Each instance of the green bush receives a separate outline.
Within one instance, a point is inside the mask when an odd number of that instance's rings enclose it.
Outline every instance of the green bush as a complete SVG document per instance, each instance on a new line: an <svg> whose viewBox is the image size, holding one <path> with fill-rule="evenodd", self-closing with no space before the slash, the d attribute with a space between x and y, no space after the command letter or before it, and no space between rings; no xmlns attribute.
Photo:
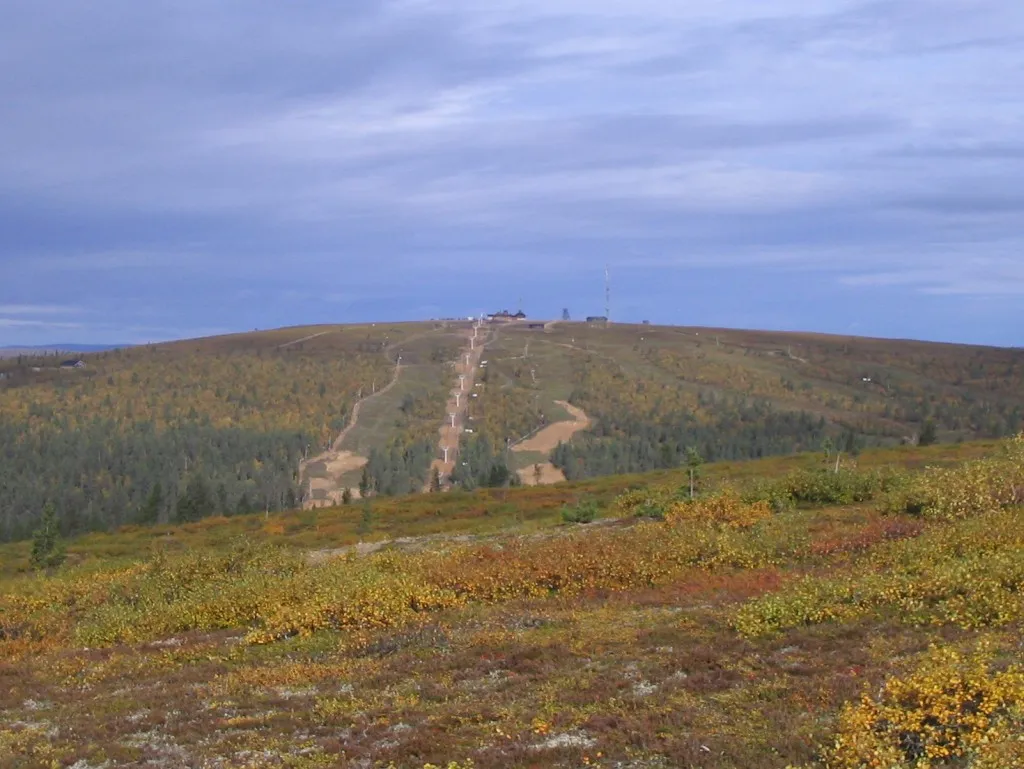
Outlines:
<svg viewBox="0 0 1024 769"><path fill-rule="evenodd" d="M778 514L792 509L796 504L788 483L784 480L772 480L759 478L744 487L741 491L741 500L749 505L759 502L767 502L773 513Z"/></svg>
<svg viewBox="0 0 1024 769"><path fill-rule="evenodd" d="M841 469L838 473L823 469L818 470L801 470L790 474L786 480L790 495L798 503L818 505L838 505L853 504L868 501L878 495L903 486L906 481L905 474L892 469L860 471L853 469Z"/></svg>
<svg viewBox="0 0 1024 769"><path fill-rule="evenodd" d="M561 514L563 522L568 523L589 523L595 520L598 516L598 508L596 503L591 500L587 500L578 503L574 506L564 506Z"/></svg>

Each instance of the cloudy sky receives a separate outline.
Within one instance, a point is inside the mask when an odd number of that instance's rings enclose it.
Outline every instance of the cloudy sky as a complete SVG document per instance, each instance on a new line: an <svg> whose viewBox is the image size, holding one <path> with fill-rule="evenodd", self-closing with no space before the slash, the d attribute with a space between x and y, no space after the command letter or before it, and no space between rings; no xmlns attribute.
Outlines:
<svg viewBox="0 0 1024 769"><path fill-rule="evenodd" d="M611 268L613 319L754 328L797 329L1024 346L1024 4L1014 0L430 0L331 2L327 0L102 0L90 4L5 0L0 35L0 344L145 341L294 324L451 316L520 306L535 318L603 313L605 263Z"/></svg>

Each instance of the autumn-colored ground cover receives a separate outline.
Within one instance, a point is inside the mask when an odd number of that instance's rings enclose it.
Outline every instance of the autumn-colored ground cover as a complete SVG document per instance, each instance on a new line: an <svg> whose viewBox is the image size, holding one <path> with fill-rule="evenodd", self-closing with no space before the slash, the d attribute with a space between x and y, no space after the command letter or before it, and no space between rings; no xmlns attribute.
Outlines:
<svg viewBox="0 0 1024 769"><path fill-rule="evenodd" d="M356 552L313 562L303 550L311 521L282 517L280 529L239 542L233 519L219 544L212 523L190 535L194 547L101 558L96 543L77 551L81 562L48 576L19 574L0 581L0 766L196 766L755 767L1013 767L1022 757L1020 618L1024 609L1024 512L1016 495L1024 472L1024 438L986 449L993 457L939 472L872 471L886 464L863 457L859 467L829 474L808 458L729 473L719 468L705 477L703 491L692 503L682 474L629 479L590 494L619 521L560 526L559 510L577 494L545 488L483 495L436 495L435 505L545 505L515 529L513 511L486 537L439 536L361 557ZM319 547L336 521L323 517Z"/></svg>

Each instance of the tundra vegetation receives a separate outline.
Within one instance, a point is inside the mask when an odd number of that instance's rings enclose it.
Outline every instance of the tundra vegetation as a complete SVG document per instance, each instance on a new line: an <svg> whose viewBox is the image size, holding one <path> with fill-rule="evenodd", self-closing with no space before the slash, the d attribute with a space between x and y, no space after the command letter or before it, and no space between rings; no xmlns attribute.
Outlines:
<svg viewBox="0 0 1024 769"><path fill-rule="evenodd" d="M1024 765L1024 661L1020 643L1024 592L1024 434L994 442L867 450L855 459L817 453L742 463L709 463L700 469L692 496L688 468L539 488L465 491L392 499L322 510L204 520L179 527L132 528L66 542L63 564L33 569L29 543L5 545L0 597L0 764L30 767L162 765L168 766L621 767L798 767L802 769L1009 767ZM360 541L360 547L310 551ZM374 542L383 533L408 537Z"/></svg>

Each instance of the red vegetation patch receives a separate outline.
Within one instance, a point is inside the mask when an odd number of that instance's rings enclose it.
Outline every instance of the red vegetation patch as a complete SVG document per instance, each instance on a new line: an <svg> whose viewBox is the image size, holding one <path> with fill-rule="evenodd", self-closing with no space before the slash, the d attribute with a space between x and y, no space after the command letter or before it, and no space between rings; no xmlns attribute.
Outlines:
<svg viewBox="0 0 1024 769"><path fill-rule="evenodd" d="M784 574L774 567L728 572L712 572L695 568L683 578L666 585L633 591L627 594L614 594L611 600L641 606L673 605L683 602L690 602L694 599L713 599L723 602L741 601L778 590L792 576Z"/></svg>
<svg viewBox="0 0 1024 769"><path fill-rule="evenodd" d="M881 542L912 538L921 534L924 529L923 523L916 521L886 518L879 518L852 532L845 532L838 535L832 532L813 541L809 550L813 555L823 556L863 551Z"/></svg>

